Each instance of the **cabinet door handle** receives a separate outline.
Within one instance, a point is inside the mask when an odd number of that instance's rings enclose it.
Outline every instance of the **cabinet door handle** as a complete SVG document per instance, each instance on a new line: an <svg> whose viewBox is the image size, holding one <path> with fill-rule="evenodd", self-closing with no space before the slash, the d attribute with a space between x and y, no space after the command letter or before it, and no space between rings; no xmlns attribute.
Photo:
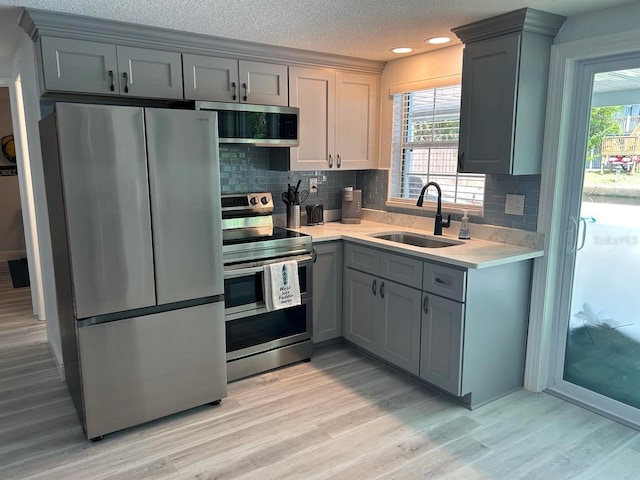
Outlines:
<svg viewBox="0 0 640 480"><path fill-rule="evenodd" d="M375 297L377 293L377 281L378 280L374 279L372 285L372 292Z"/></svg>
<svg viewBox="0 0 640 480"><path fill-rule="evenodd" d="M312 252L312 262L315 263L316 263L317 257L317 251L316 247L313 247Z"/></svg>
<svg viewBox="0 0 640 480"><path fill-rule="evenodd" d="M380 297L383 298L384 298L385 293L384 285L385 287L384 281L382 281L380 287Z"/></svg>
<svg viewBox="0 0 640 480"><path fill-rule="evenodd" d="M329 154L329 160L328 158L329 168L331 168L333 167L333 158L331 154Z"/></svg>
<svg viewBox="0 0 640 480"><path fill-rule="evenodd" d="M128 81L128 76L127 72L123 72L124 86L124 92L127 93L129 92Z"/></svg>
<svg viewBox="0 0 640 480"><path fill-rule="evenodd" d="M435 282L438 284L447 286L451 286L452 284L452 280L450 279L443 279L439 277L435 277Z"/></svg>
<svg viewBox="0 0 640 480"><path fill-rule="evenodd" d="M460 151L458 154L458 172L464 172L464 166L463 161L464 155L464 151Z"/></svg>
<svg viewBox="0 0 640 480"><path fill-rule="evenodd" d="M336 160L337 166L337 168L340 168L341 166L341 157L338 153L337 158L337 162Z"/></svg>
<svg viewBox="0 0 640 480"><path fill-rule="evenodd" d="M423 301L423 305L424 313L427 314L428 314L428 310L429 304L428 296L426 295L425 294Z"/></svg>
<svg viewBox="0 0 640 480"><path fill-rule="evenodd" d="M113 70L109 70L108 72L110 84L110 91L113 92L114 92L115 89L114 84L114 79Z"/></svg>
<svg viewBox="0 0 640 480"><path fill-rule="evenodd" d="M232 93L232 100L234 100L234 102L237 98L237 94L236 92L237 86L235 82L233 82L231 83Z"/></svg>
<svg viewBox="0 0 640 480"><path fill-rule="evenodd" d="M242 100L246 102L248 98L248 88L247 83L243 83L242 86L244 88L244 92L245 92Z"/></svg>

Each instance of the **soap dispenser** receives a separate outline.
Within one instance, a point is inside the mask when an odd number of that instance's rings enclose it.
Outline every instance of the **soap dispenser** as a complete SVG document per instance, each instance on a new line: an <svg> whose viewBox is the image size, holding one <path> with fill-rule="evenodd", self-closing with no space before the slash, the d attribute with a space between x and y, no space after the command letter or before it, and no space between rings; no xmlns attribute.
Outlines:
<svg viewBox="0 0 640 480"><path fill-rule="evenodd" d="M463 215L461 221L461 225L459 233L459 239L470 239L469 223L468 212L467 210L463 210Z"/></svg>

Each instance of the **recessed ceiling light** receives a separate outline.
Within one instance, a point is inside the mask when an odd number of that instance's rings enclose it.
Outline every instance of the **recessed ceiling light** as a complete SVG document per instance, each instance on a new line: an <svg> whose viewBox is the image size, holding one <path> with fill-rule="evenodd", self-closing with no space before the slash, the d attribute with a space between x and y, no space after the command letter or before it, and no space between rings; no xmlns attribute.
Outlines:
<svg viewBox="0 0 640 480"><path fill-rule="evenodd" d="M404 47L400 47L396 48L393 48L391 51L394 53L400 54L404 53L408 53L412 52L412 48Z"/></svg>
<svg viewBox="0 0 640 480"><path fill-rule="evenodd" d="M442 37L435 37L427 39L426 42L430 44L442 44L450 42L451 38L444 36Z"/></svg>

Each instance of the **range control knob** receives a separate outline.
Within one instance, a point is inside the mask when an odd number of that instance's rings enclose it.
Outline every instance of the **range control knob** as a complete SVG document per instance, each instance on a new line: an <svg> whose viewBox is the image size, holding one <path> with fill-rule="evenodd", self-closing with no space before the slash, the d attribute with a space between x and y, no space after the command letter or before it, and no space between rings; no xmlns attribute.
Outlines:
<svg viewBox="0 0 640 480"><path fill-rule="evenodd" d="M263 205L267 205L269 202L269 198L267 196L263 196L262 198L261 196L261 202Z"/></svg>
<svg viewBox="0 0 640 480"><path fill-rule="evenodd" d="M250 200L250 204L254 206L257 204L257 198L255 197L251 197Z"/></svg>

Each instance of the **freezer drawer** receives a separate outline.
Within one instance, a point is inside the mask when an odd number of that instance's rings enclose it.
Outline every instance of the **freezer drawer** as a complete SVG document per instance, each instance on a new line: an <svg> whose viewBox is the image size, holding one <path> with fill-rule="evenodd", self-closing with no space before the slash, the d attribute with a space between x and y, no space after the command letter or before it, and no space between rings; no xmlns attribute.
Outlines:
<svg viewBox="0 0 640 480"><path fill-rule="evenodd" d="M224 343L224 302L203 305L79 328L78 335L85 415L84 424L87 437L93 438L170 414L220 399L227 394L226 363Z"/></svg>

